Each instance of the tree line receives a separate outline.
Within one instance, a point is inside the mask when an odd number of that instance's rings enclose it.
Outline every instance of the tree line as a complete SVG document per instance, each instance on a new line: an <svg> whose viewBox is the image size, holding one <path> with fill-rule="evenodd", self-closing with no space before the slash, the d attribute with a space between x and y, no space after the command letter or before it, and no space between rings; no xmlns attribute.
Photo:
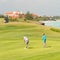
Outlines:
<svg viewBox="0 0 60 60"><path fill-rule="evenodd" d="M55 16L51 17L50 15L50 17L43 15L45 16L36 16L38 15L35 16L31 13L28 11L27 12L24 16L23 18L21 14L20 13L19 18L12 18L8 17L9 21L20 21L21 19L25 21L29 20L34 21L38 21L45 20L43 21L50 20L60 19L60 16ZM0 18L4 18L6 17L2 14L0 14Z"/></svg>

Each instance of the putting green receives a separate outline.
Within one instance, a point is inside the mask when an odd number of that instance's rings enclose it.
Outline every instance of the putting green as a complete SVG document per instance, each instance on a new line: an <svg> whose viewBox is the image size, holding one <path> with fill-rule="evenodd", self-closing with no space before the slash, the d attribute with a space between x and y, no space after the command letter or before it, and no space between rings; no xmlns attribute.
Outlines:
<svg viewBox="0 0 60 60"><path fill-rule="evenodd" d="M56 32L50 30L50 27L42 26L39 25L34 23L20 22L16 23L18 22L10 22L12 23L3 24L5 23L1 24L0 25L0 60L60 60L60 33ZM46 48L43 48L41 39L42 33L46 33L47 37L47 43ZM29 45L28 49L24 49L25 47L24 41L23 40L23 36L26 35L29 39Z"/></svg>

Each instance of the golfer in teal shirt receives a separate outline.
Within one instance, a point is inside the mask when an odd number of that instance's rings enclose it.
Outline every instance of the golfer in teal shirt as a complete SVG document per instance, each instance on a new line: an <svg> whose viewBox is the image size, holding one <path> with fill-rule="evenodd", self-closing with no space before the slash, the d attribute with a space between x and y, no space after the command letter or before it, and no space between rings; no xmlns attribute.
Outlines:
<svg viewBox="0 0 60 60"><path fill-rule="evenodd" d="M43 47L46 47L46 35L44 33L42 36Z"/></svg>

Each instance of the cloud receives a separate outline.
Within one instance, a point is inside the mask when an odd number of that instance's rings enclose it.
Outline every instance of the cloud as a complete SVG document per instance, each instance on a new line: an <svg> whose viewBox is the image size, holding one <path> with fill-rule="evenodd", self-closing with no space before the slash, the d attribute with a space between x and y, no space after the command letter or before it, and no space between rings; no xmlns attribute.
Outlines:
<svg viewBox="0 0 60 60"><path fill-rule="evenodd" d="M7 0L0 0L0 4L1 3L7 2Z"/></svg>
<svg viewBox="0 0 60 60"><path fill-rule="evenodd" d="M60 9L60 0L0 0L0 9L1 7L0 12L7 11L13 11L20 10L24 12L30 11L31 12L37 13L41 15L43 14L43 15L47 14L45 15L60 15L59 13L60 11L59 7Z"/></svg>

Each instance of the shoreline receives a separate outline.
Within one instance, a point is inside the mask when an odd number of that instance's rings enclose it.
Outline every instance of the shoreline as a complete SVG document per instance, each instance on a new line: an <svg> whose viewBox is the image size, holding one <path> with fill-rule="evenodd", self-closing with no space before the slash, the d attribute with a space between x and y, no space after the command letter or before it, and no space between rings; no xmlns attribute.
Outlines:
<svg viewBox="0 0 60 60"><path fill-rule="evenodd" d="M48 26L56 28L60 28L60 20L56 20L58 21L40 21L38 22L42 25L41 23L44 23L45 26Z"/></svg>
<svg viewBox="0 0 60 60"><path fill-rule="evenodd" d="M60 22L60 20L55 20L58 21Z"/></svg>

